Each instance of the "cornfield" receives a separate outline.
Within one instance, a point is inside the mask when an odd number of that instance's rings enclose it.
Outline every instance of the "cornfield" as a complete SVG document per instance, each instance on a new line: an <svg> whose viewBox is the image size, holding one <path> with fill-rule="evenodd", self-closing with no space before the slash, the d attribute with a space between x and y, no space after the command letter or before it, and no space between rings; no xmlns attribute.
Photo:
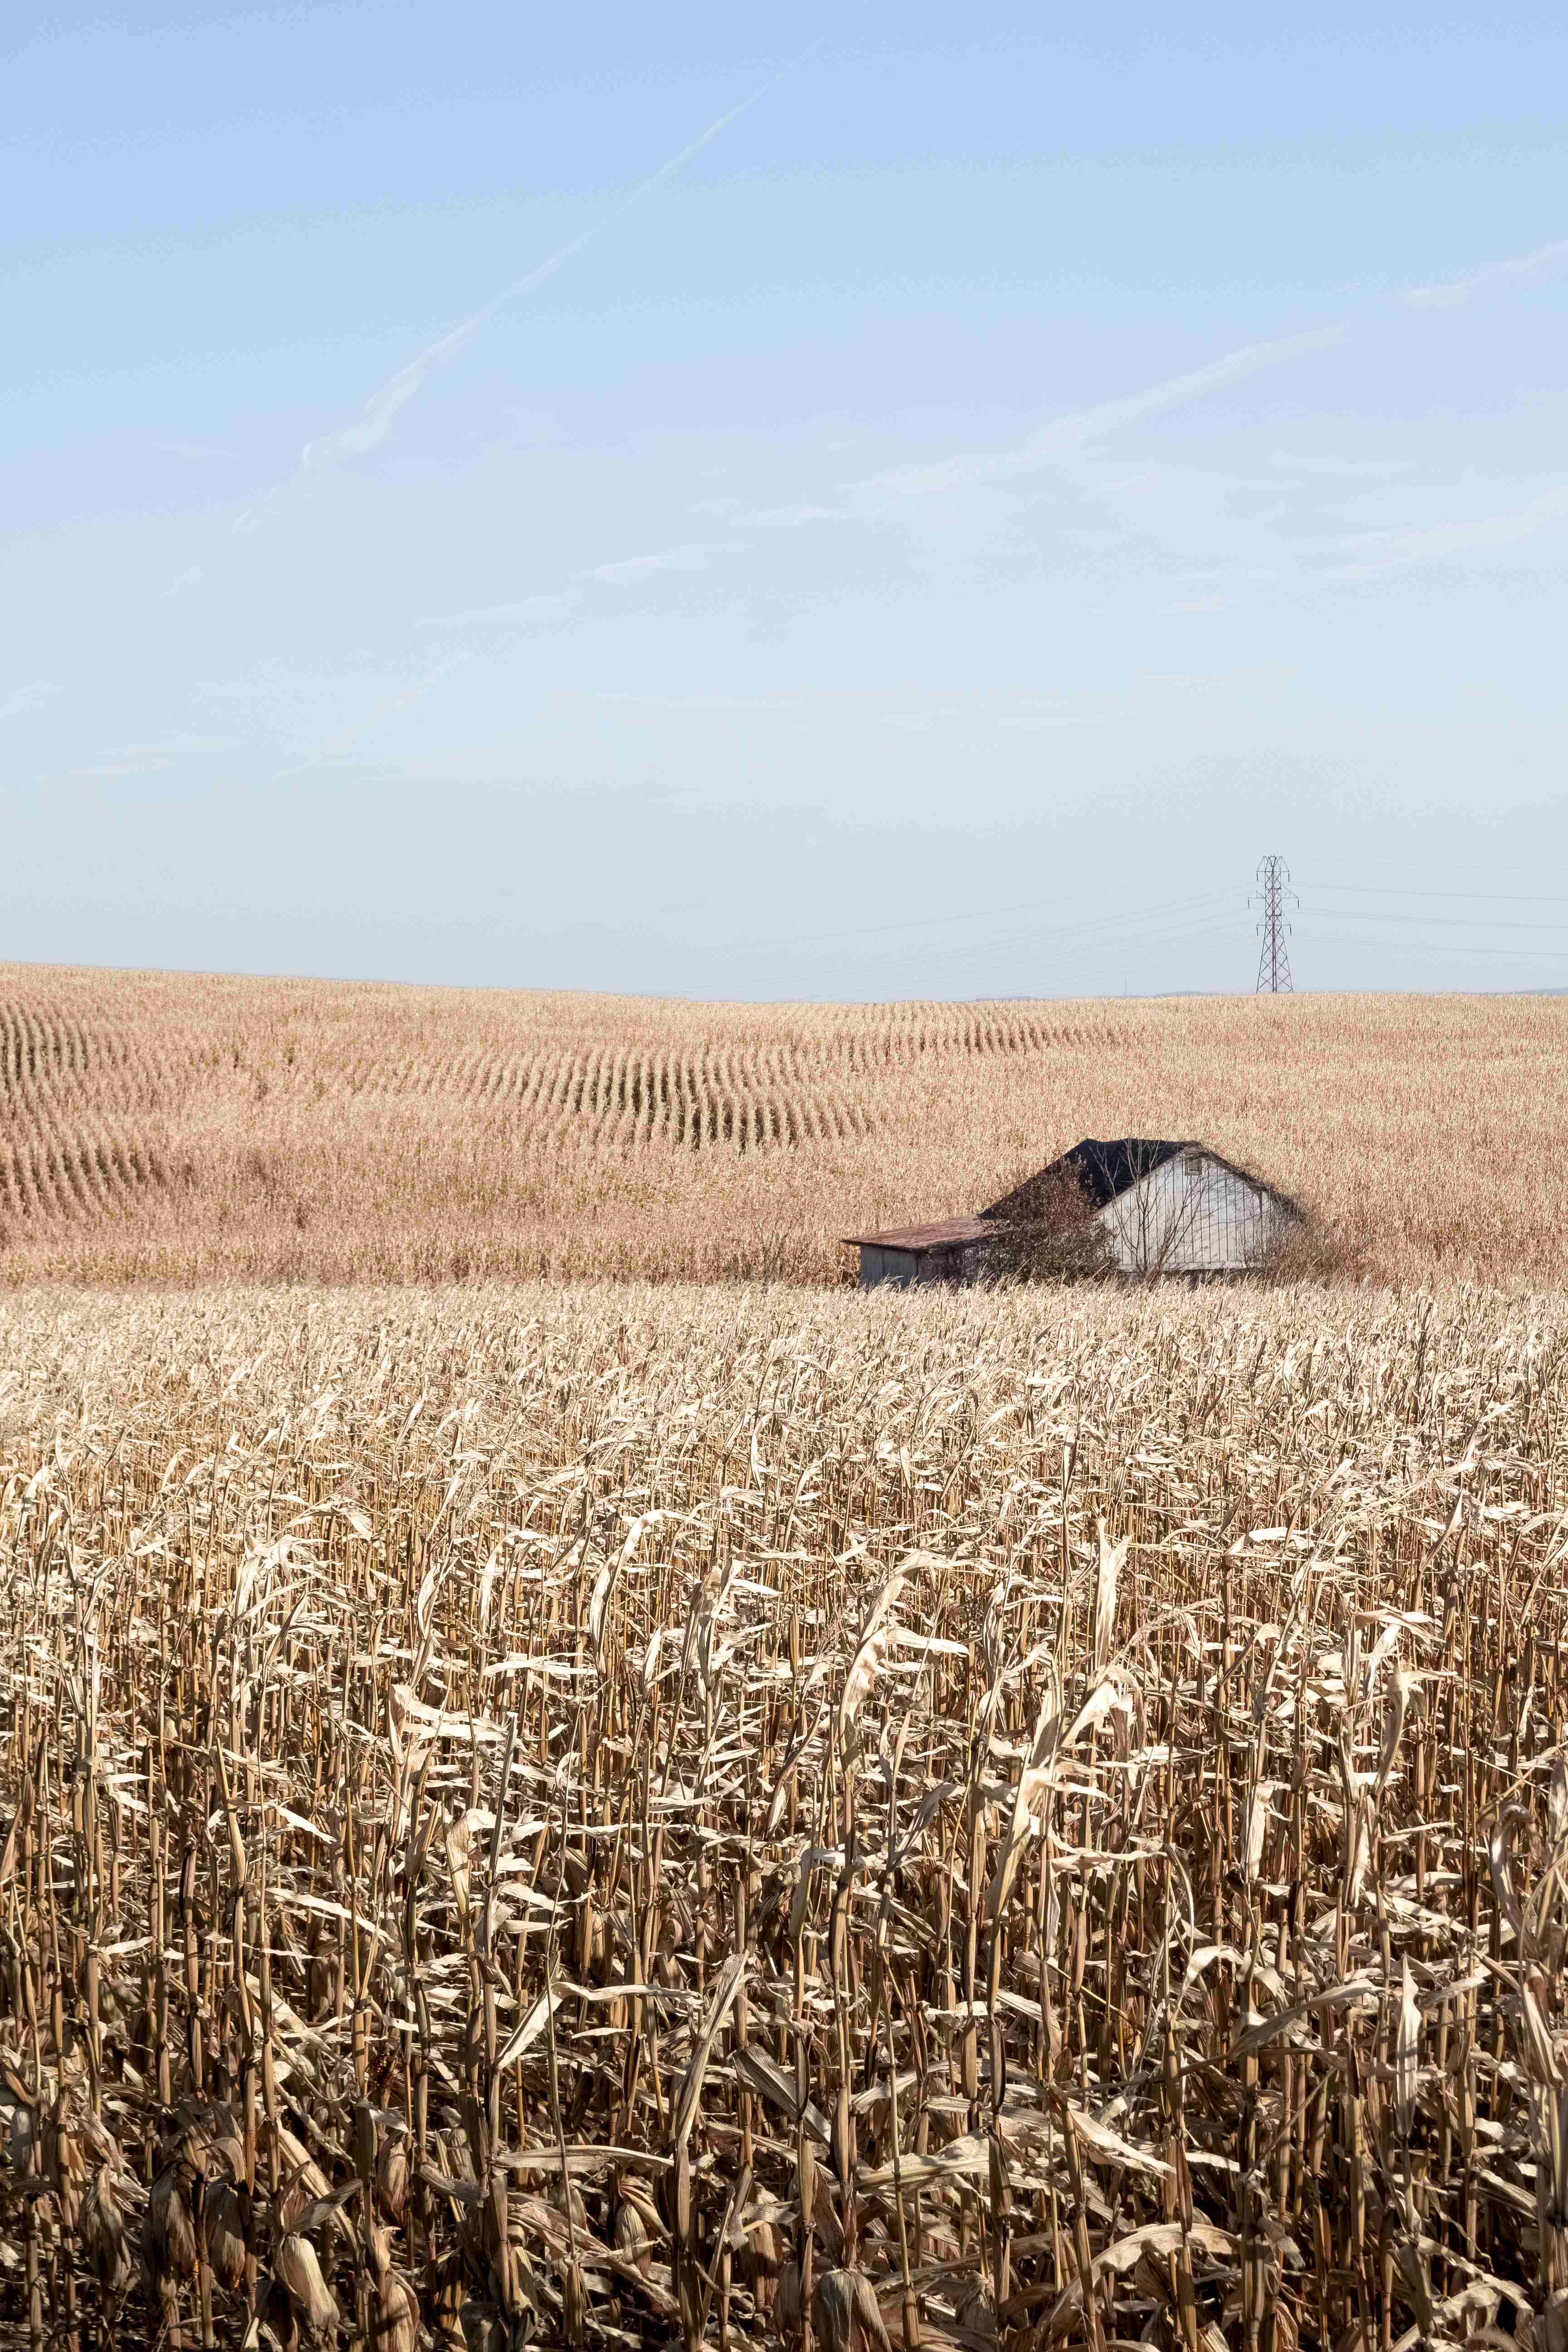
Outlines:
<svg viewBox="0 0 1568 2352"><path fill-rule="evenodd" d="M538 1287L10 1296L0 1351L0 2320L13 2341L484 2347L521 2345L1159 2347L1169 2352L1563 2345L1568 2327L1568 1773L1563 1752L1567 1312L1479 1291L806 1295L797 1290Z"/></svg>
<svg viewBox="0 0 1568 2352"><path fill-rule="evenodd" d="M8 1283L215 1279L429 1282L477 1278L777 1279L831 1286L847 1272L842 1234L974 1210L1086 1134L1195 1136L1303 1201L1351 1244L1372 1279L1555 1280L1568 1252L1568 1110L1560 1083L1568 1004L1548 998L1321 998L868 1007L764 1007L0 967L0 1268Z"/></svg>

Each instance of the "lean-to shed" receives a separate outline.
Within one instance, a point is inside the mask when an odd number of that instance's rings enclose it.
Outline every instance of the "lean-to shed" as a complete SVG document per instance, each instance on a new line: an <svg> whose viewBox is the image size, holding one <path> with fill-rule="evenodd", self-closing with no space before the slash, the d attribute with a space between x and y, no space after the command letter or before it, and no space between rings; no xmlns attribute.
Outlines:
<svg viewBox="0 0 1568 2352"><path fill-rule="evenodd" d="M1087 1244L1082 1261L1129 1276L1166 1274L1194 1276L1240 1274L1257 1268L1301 1212L1286 1195L1199 1141L1125 1138L1110 1140L1085 1139L990 1206L971 1216L847 1237L859 1250L860 1286L963 1282L1020 1271L1037 1259L1044 1244Z"/></svg>

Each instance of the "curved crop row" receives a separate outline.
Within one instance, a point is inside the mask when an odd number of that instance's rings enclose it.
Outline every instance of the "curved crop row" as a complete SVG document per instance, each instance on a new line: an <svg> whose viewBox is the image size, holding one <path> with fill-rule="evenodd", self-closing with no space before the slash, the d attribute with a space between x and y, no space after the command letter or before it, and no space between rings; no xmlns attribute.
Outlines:
<svg viewBox="0 0 1568 2352"><path fill-rule="evenodd" d="M795 1278L831 1282L843 1266L839 1234L962 1212L996 1195L1084 1134L1194 1135L1310 1202L1365 1251L1363 1264L1384 1276L1556 1279L1568 1249L1568 1105L1558 1084L1568 1003L1546 999L1330 999L771 1006L21 968L0 966L0 1204L9 1281L38 1269L270 1272L609 1272L687 1277L790 1265ZM1534 1147L1521 1162L1516 1141L1527 1111Z"/></svg>

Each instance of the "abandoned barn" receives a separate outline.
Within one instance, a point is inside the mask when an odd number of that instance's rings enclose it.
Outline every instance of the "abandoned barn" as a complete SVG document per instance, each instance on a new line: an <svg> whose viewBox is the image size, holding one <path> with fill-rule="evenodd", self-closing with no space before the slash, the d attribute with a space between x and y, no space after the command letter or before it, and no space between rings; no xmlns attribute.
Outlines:
<svg viewBox="0 0 1568 2352"><path fill-rule="evenodd" d="M1086 1139L977 1214L847 1237L859 1250L859 1286L966 1282L1040 1268L1194 1276L1240 1274L1257 1267L1300 1213L1287 1196L1198 1141L1128 1138L1109 1140Z"/></svg>

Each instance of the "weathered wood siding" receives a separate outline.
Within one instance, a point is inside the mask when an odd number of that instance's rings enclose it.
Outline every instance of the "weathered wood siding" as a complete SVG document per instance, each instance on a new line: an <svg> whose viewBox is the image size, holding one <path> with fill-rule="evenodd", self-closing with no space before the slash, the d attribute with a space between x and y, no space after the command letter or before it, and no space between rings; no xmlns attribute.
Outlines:
<svg viewBox="0 0 1568 2352"><path fill-rule="evenodd" d="M1240 1272L1256 1265L1289 1214L1268 1192L1206 1152L1196 1150L1178 1153L1098 1213L1111 1237L1119 1267L1126 1274Z"/></svg>

